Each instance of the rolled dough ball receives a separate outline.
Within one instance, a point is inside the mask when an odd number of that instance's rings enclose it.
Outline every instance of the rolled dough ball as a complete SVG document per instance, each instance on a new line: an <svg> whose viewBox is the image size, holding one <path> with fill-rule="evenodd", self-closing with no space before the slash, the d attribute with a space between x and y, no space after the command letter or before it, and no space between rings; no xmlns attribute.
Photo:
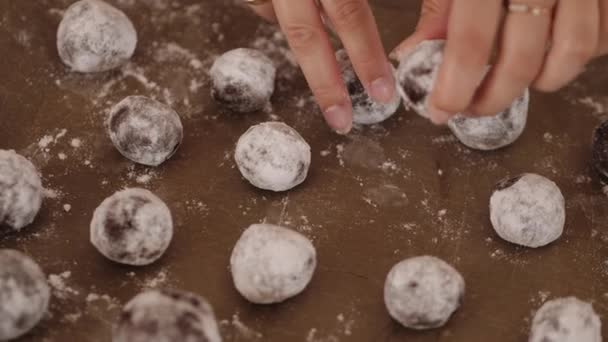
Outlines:
<svg viewBox="0 0 608 342"><path fill-rule="evenodd" d="M461 304L465 289L464 278L450 265L438 258L430 256L420 256L407 259L399 263L392 268L385 282L384 293L385 306L392 317L406 327L418 330L436 328L445 324L453 313Z"/></svg>
<svg viewBox="0 0 608 342"><path fill-rule="evenodd" d="M548 301L536 312L532 324L529 342L602 342L601 329L601 322L599 317L595 312L590 304L582 301L574 297L566 297Z"/></svg>
<svg viewBox="0 0 608 342"><path fill-rule="evenodd" d="M524 94L513 102L511 106L504 111L494 116L476 117L469 117L459 114L448 121L448 126L461 143L470 148L485 151L498 149L509 145L516 141L522 134L526 126L529 100L529 92L527 89Z"/></svg>
<svg viewBox="0 0 608 342"><path fill-rule="evenodd" d="M340 68L342 77L350 96L352 102L353 112L353 122L357 124L368 125L379 123L391 117L397 110L401 103L401 98L397 92L394 98L391 102L386 104L377 102L370 97L357 75L349 58L346 50L340 50L335 54Z"/></svg>
<svg viewBox="0 0 608 342"><path fill-rule="evenodd" d="M12 230L18 231L33 222L40 209L43 197L43 189L40 177L35 167L30 161L11 150L0 150L0 227L7 227Z"/></svg>
<svg viewBox="0 0 608 342"><path fill-rule="evenodd" d="M560 190L556 184L547 178L534 174L529 173L501 181L492 195L490 201L490 216L493 227L499 236L505 240L518 245L535 248L546 245L556 240L561 236L565 222L565 200Z"/></svg>
<svg viewBox="0 0 608 342"><path fill-rule="evenodd" d="M231 260L231 271L235 286L242 296L251 302L258 304L268 304L282 302L302 292L310 282L316 267L316 250L310 241L302 235L292 230L271 224L254 224L245 230L232 251Z"/></svg>
<svg viewBox="0 0 608 342"><path fill-rule="evenodd" d="M119 321L113 333L113 342L147 342L151 341L164 342L182 341L187 342L221 342L218 325L212 308L206 300L195 294L176 290L151 290L139 294L126 304L120 316Z"/></svg>
<svg viewBox="0 0 608 342"><path fill-rule="evenodd" d="M105 199L95 211L90 227L91 241L98 251L109 259L119 263L138 266L152 263L162 256L170 244L173 234L173 224L171 214L164 202L148 190L133 188L120 191Z"/></svg>
<svg viewBox="0 0 608 342"><path fill-rule="evenodd" d="M252 127L239 138L235 153L235 161L242 175L253 185L259 188L278 192L288 190L302 183L306 178L311 161L311 154L310 147L302 137L294 129L283 123L275 122L266 122Z"/></svg>
<svg viewBox="0 0 608 342"><path fill-rule="evenodd" d="M179 115L170 107L159 102L143 96L129 96L114 106L111 111L108 122L109 135L114 145L123 156L137 163L150 166L158 166L175 154L183 139L183 127Z"/></svg>
<svg viewBox="0 0 608 342"><path fill-rule="evenodd" d="M438 71L443 59L443 52L445 44L445 40L428 40L420 43L413 52L401 60L396 73L397 77L398 89L403 99L405 107L413 110L423 117L429 118L427 106L427 99L434 86Z"/></svg>
<svg viewBox="0 0 608 342"><path fill-rule="evenodd" d="M121 66L127 63L134 53L137 42L137 33L131 21L122 11L100 0L81 0L72 4L66 11L57 31L57 44L59 55L63 62L75 71L86 73L107 71Z"/></svg>
<svg viewBox="0 0 608 342"><path fill-rule="evenodd" d="M272 61L260 51L252 49L240 48L225 53L216 60L210 69L211 83L211 95L220 104L232 111L244 113L256 111L264 108L269 101L274 91L276 70Z"/></svg>
<svg viewBox="0 0 608 342"><path fill-rule="evenodd" d="M603 182L608 182L608 121L605 121L596 128L594 132L592 146L592 163L594 168Z"/></svg>
<svg viewBox="0 0 608 342"><path fill-rule="evenodd" d="M50 298L50 290L44 274L38 264L29 257L19 251L7 249L0 249L0 340L4 341L17 338L25 334L38 324L46 312Z"/></svg>

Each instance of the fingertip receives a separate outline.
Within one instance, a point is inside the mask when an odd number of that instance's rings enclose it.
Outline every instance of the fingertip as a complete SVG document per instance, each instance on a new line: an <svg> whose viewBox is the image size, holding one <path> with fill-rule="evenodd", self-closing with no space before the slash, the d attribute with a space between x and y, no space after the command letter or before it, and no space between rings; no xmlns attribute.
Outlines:
<svg viewBox="0 0 608 342"><path fill-rule="evenodd" d="M371 82L369 86L369 95L377 101L387 104L394 100L397 92L395 78L392 65L388 62L386 62L386 71L384 75Z"/></svg>
<svg viewBox="0 0 608 342"><path fill-rule="evenodd" d="M436 125L445 125L454 114L440 109L431 104L428 108L429 117L432 123Z"/></svg>
<svg viewBox="0 0 608 342"><path fill-rule="evenodd" d="M352 128L352 108L349 104L345 103L328 107L324 112L324 116L327 123L331 128L339 134L344 135L348 134Z"/></svg>

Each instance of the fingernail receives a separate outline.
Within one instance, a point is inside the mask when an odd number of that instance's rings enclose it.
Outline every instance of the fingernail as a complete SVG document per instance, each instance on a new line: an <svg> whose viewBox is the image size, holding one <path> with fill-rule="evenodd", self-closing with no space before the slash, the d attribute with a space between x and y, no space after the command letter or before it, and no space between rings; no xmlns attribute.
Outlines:
<svg viewBox="0 0 608 342"><path fill-rule="evenodd" d="M335 105L326 109L324 113L325 118L329 126L333 128L337 133L344 135L350 132L352 125L352 113L349 107L342 105Z"/></svg>
<svg viewBox="0 0 608 342"><path fill-rule="evenodd" d="M442 110L438 109L435 107L431 105L428 109L430 117L430 120L436 125L444 125L448 122L452 115L452 114Z"/></svg>
<svg viewBox="0 0 608 342"><path fill-rule="evenodd" d="M377 79L371 82L369 89L370 96L376 100L383 103L387 103L391 102L394 98L396 90L395 87L395 81L393 76L391 72L388 72L387 75Z"/></svg>

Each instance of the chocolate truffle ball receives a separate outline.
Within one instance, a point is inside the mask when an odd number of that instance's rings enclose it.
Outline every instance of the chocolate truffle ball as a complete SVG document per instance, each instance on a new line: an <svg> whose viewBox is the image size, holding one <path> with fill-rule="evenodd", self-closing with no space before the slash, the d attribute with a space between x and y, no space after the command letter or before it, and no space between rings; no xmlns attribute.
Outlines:
<svg viewBox="0 0 608 342"><path fill-rule="evenodd" d="M44 190L38 172L32 163L27 159L11 150L0 150L0 228L6 228L11 231L19 231L24 227L32 223L38 213L42 203Z"/></svg>
<svg viewBox="0 0 608 342"><path fill-rule="evenodd" d="M302 183L306 178L311 161L310 147L306 142L294 129L283 123L275 122L268 122L253 126L239 138L235 153L235 161L242 175L253 185L261 189L276 191L286 191Z"/></svg>
<svg viewBox="0 0 608 342"><path fill-rule="evenodd" d="M241 236L234 248L231 257L231 271L235 286L241 295L251 302L259 304L268 304L282 302L302 292L310 282L316 267L316 251L310 240L293 230L270 224L253 224Z"/></svg>
<svg viewBox="0 0 608 342"><path fill-rule="evenodd" d="M100 0L82 0L74 3L67 9L59 26L57 34L57 46L60 59L74 71L87 73L107 71L121 66L127 63L134 53L137 42L137 33L131 21L122 11Z"/></svg>
<svg viewBox="0 0 608 342"><path fill-rule="evenodd" d="M38 324L47 311L51 293L44 274L38 264L29 257L19 251L7 249L0 249L0 340L4 341L17 338L25 334Z"/></svg>
<svg viewBox="0 0 608 342"><path fill-rule="evenodd" d="M532 324L529 342L602 342L601 329L601 322L599 317L590 304L573 297L562 298L554 299L547 302L536 312Z"/></svg>
<svg viewBox="0 0 608 342"><path fill-rule="evenodd" d="M438 258L430 256L421 256L404 260L393 267L387 277L384 289L384 298L385 304L391 316L405 327L419 330L436 328L445 324L453 313L461 304L465 289L464 278L450 265Z"/></svg>
<svg viewBox="0 0 608 342"><path fill-rule="evenodd" d="M143 96L129 96L114 106L109 114L108 127L110 137L114 145L123 156L137 163L150 166L158 166L175 154L183 139L183 127L179 115L170 107L159 102Z"/></svg>
<svg viewBox="0 0 608 342"><path fill-rule="evenodd" d="M239 48L225 53L216 60L210 69L211 85L211 96L219 103L231 111L243 113L251 112L263 109L268 103L274 91L276 70L272 61L260 51L253 49Z"/></svg>
<svg viewBox="0 0 608 342"><path fill-rule="evenodd" d="M99 207L95 210L90 227L90 238L92 243L98 250L102 254L109 259L119 263L138 266L150 264L160 258L169 246L173 235L173 224L171 214L164 202L148 190L133 188L117 192L103 201Z"/></svg>
<svg viewBox="0 0 608 342"><path fill-rule="evenodd" d="M195 294L176 290L151 290L139 294L126 304L120 316L119 321L113 333L113 342L178 342L221 342L218 326L212 307L206 300Z"/></svg>
<svg viewBox="0 0 608 342"><path fill-rule="evenodd" d="M558 239L562 234L565 222L565 200L560 190L556 184L547 178L534 174L527 173L513 178L509 178L500 182L491 197L490 202L490 218L495 231L501 238L512 243L528 247L537 248L548 244Z"/></svg>
<svg viewBox="0 0 608 342"><path fill-rule="evenodd" d="M373 100L369 95L358 77L348 56L346 50L341 50L336 53L337 62L341 70L342 78L349 93L351 99L353 111L353 122L357 124L367 125L376 124L386 120L396 112L401 103L401 99L397 91L393 100L389 103L383 103Z"/></svg>
<svg viewBox="0 0 608 342"><path fill-rule="evenodd" d="M529 97L529 92L527 89L524 94L513 102L511 106L504 111L494 116L470 117L460 114L457 115L448 121L448 126L461 143L470 148L484 151L495 150L509 145L516 141L521 135L525 128L527 120Z"/></svg>

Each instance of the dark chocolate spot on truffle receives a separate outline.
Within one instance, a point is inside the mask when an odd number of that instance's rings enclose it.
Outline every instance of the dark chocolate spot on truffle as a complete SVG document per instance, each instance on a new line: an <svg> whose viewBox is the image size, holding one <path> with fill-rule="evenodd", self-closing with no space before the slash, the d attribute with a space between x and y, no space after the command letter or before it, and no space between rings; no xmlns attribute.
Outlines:
<svg viewBox="0 0 608 342"><path fill-rule="evenodd" d="M114 200L109 206L107 216L104 222L104 228L110 240L117 241L122 239L127 230L136 229L134 220L138 210L142 208L145 204L151 203L149 199L139 196L132 196L125 200ZM126 205L123 201L133 202L129 211L126 207Z"/></svg>
<svg viewBox="0 0 608 342"><path fill-rule="evenodd" d="M500 181L496 186L496 191L497 191L503 190L510 187L519 181L523 176L524 175L519 175L514 177L505 179Z"/></svg>
<svg viewBox="0 0 608 342"><path fill-rule="evenodd" d="M403 90L408 97L412 103L416 105L420 103L427 97L428 93L425 89L421 88L416 81L408 77L404 77L400 83Z"/></svg>

